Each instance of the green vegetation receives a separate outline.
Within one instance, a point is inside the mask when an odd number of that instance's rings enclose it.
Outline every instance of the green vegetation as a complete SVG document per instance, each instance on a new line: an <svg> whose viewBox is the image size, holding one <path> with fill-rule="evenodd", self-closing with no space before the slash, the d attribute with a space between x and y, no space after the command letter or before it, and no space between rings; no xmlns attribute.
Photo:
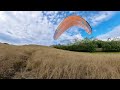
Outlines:
<svg viewBox="0 0 120 90"><path fill-rule="evenodd" d="M120 41L106 41L96 40L92 40L85 38L84 40L80 41L76 41L75 43L68 45L58 45L52 46L58 49L68 50L71 51L86 52L95 52L99 51L108 52L120 52Z"/></svg>

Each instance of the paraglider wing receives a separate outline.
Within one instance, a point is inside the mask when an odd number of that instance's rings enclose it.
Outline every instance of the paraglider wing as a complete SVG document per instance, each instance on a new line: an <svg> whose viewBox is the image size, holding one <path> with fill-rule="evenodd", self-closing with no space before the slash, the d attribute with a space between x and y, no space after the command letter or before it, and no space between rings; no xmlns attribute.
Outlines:
<svg viewBox="0 0 120 90"><path fill-rule="evenodd" d="M73 26L77 26L83 29L89 34L93 33L92 32L92 30L88 22L81 17L79 16L73 15L75 16L69 16L63 20L57 28L56 32L55 30L54 38L55 40L58 39L58 38L63 32L67 30L71 27Z"/></svg>

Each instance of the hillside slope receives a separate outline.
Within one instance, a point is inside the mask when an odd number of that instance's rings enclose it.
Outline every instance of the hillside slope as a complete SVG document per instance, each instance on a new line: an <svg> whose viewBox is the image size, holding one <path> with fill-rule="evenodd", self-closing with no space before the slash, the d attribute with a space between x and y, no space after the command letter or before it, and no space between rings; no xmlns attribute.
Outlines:
<svg viewBox="0 0 120 90"><path fill-rule="evenodd" d="M14 79L18 78L21 79L53 79L51 78L58 79L93 79L99 79L103 78L107 79L114 78L120 78L120 53L90 53L76 52L68 51L57 49L51 47L35 45L15 46L14 45L0 44L0 79L7 79L5 78Z"/></svg>

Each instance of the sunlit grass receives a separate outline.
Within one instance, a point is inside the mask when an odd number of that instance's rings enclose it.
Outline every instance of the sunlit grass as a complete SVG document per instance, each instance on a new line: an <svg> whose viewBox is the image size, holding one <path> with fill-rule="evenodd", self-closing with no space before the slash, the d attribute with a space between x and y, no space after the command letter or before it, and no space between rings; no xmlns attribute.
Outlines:
<svg viewBox="0 0 120 90"><path fill-rule="evenodd" d="M4 45L0 45L0 77L1 79L10 78L20 78L29 79L27 78L36 79L52 79L50 78L59 79L120 79L120 53L118 52L110 52L112 53L102 52L91 53L87 52L76 52L63 50L52 48L53 47L39 46L34 45L28 46L20 46Z"/></svg>

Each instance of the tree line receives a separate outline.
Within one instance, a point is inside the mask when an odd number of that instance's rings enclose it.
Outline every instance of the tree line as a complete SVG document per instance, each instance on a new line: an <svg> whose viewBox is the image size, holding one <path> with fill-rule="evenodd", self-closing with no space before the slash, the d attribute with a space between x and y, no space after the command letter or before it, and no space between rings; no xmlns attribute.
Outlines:
<svg viewBox="0 0 120 90"><path fill-rule="evenodd" d="M76 41L73 43L65 45L59 45L61 44L57 45L53 45L54 48L66 50L72 51L85 52L95 52L99 51L104 52L120 52L120 41L113 41L115 40L108 41L96 40L92 40L85 38L85 39L80 41Z"/></svg>

